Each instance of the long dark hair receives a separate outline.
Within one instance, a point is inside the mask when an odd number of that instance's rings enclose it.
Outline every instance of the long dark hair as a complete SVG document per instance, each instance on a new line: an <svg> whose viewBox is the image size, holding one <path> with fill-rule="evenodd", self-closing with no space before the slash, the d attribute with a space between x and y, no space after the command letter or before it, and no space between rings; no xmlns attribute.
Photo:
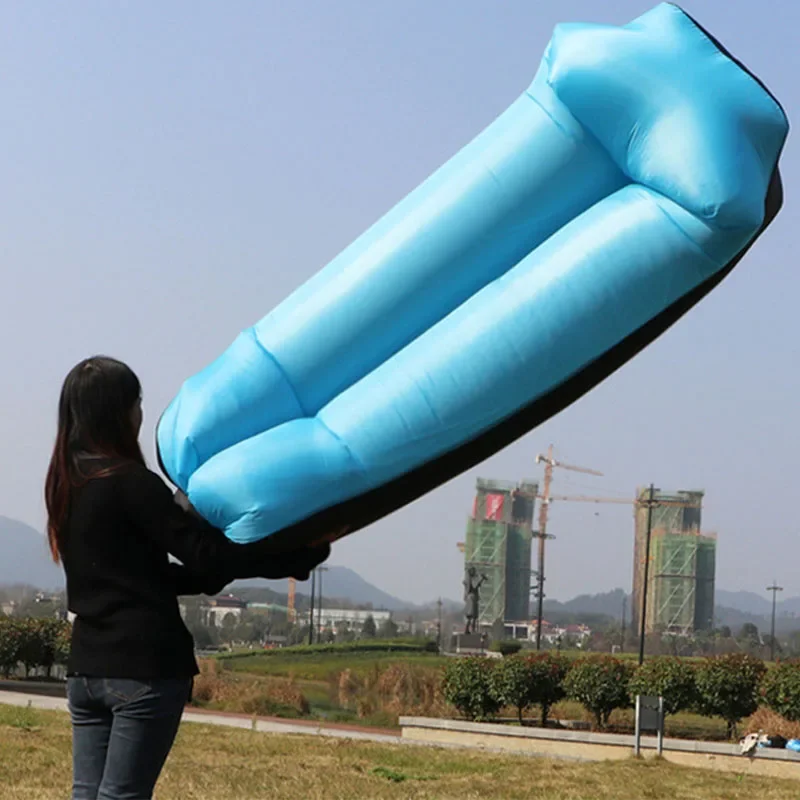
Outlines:
<svg viewBox="0 0 800 800"><path fill-rule="evenodd" d="M134 428L132 413L141 397L141 386L138 378L126 364L108 357L96 356L85 360L76 365L67 376L62 387L59 403L57 436L45 483L45 497L48 515L48 540L53 560L59 564L65 533L65 525L73 490L92 478L107 477L127 462L145 463L138 441L138 432ZM113 459L116 463L110 466L97 456Z"/></svg>

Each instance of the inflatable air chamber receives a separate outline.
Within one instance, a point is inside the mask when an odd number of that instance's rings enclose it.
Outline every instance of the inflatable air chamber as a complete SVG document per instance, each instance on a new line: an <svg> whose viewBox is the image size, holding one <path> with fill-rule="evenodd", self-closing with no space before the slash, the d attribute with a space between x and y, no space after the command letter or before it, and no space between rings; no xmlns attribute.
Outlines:
<svg viewBox="0 0 800 800"><path fill-rule="evenodd" d="M240 336L216 362L186 382L159 422L156 442L162 468L205 518L239 543L261 540L276 551L308 543L345 524L354 531L405 505L490 456L581 397L660 335L722 280L777 214L783 197L777 163L789 128L785 114L770 92L679 7L663 3L627 26L558 25L531 86L495 122L284 302Z"/></svg>

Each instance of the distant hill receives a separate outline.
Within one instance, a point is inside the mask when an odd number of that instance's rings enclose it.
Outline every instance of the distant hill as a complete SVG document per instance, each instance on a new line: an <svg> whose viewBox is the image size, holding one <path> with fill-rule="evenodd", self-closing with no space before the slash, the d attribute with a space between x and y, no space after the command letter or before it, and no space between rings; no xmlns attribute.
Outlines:
<svg viewBox="0 0 800 800"><path fill-rule="evenodd" d="M589 614L600 615L616 619L621 619L624 600L628 597L622 589L617 588L609 592L591 595L580 595L566 602L561 602L553 600L544 600L544 610L563 612L574 614ZM629 603L627 614L630 619L630 608Z"/></svg>
<svg viewBox="0 0 800 800"><path fill-rule="evenodd" d="M51 562L43 535L31 527L19 521L0 516L0 584L27 584L43 589L55 589L64 587L64 578L62 570ZM413 608L414 604L389 594L363 579L350 568L339 566L330 566L323 576L323 593L326 598L344 598L357 605L371 605L376 609L397 610ZM233 587L263 587L285 597L288 589L287 581L256 581L236 582ZM310 595L310 581L297 584L297 593Z"/></svg>
<svg viewBox="0 0 800 800"><path fill-rule="evenodd" d="M42 589L61 589L64 585L63 571L50 560L45 540L41 533L19 521L0 516L0 585L27 584ZM394 611L436 609L435 601L420 605L394 596L365 580L353 570L342 566L330 566L323 576L323 592L327 604L339 598L353 604ZM564 602L546 598L544 605L545 614L553 621L620 621L625 593L619 588L609 592L591 595L585 594ZM770 630L771 600L768 596L746 591L731 591L718 589L716 593L715 622L717 626L727 625L737 632L747 621L757 625L762 632ZM800 597L789 597L778 603L776 624L779 631L800 629ZM245 587L266 589L264 596L272 602L284 603L289 586L287 581L260 581L235 582L231 591L238 591ZM461 612L463 602L443 598L443 612ZM310 596L310 581L297 584L298 595ZM630 595L627 616L630 621Z"/></svg>
<svg viewBox="0 0 800 800"><path fill-rule="evenodd" d="M0 516L0 584L28 584L44 589L53 589L62 588L64 584L64 576L62 570L51 562L44 536L31 527L19 521Z"/></svg>
<svg viewBox="0 0 800 800"><path fill-rule="evenodd" d="M744 591L729 591L717 589L715 593L715 604L719 606L745 613L745 614L764 615L771 614L771 599L752 592Z"/></svg>
<svg viewBox="0 0 800 800"><path fill-rule="evenodd" d="M330 566L323 574L322 591L327 604L335 598L346 599L357 605L371 605L375 609L382 609L394 611L416 607L412 603L388 594L365 580L353 570L342 566ZM234 583L233 591L240 587L264 587L284 597L288 591L288 581L249 580ZM298 594L310 596L311 590L311 581L297 583L296 590Z"/></svg>

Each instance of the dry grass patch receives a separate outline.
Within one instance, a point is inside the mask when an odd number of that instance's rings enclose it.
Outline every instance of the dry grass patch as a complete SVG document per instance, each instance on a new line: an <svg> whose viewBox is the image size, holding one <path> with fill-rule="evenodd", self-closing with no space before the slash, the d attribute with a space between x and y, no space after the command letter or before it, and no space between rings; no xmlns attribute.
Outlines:
<svg viewBox="0 0 800 800"><path fill-rule="evenodd" d="M220 669L217 661L206 660L200 662L201 673L195 679L192 704L197 706L211 709L265 716L300 717L308 715L310 711L309 703L302 691L293 679L276 677L260 677L238 676Z"/></svg>
<svg viewBox="0 0 800 800"><path fill-rule="evenodd" d="M694 800L783 800L800 795L800 783L683 769L663 762L626 762L585 764L431 748L381 745L311 737L281 736L187 724L182 729L156 793L156 800L335 800L474 800L488 798L511 800L624 800L631 798L666 800L690 797ZM3 800L62 800L69 795L70 767L70 731L66 714L0 707L0 787Z"/></svg>

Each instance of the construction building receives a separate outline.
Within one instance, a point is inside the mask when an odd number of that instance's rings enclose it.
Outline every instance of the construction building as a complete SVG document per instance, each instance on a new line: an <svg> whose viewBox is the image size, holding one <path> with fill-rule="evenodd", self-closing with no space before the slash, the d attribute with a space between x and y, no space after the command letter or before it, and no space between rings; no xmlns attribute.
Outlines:
<svg viewBox="0 0 800 800"><path fill-rule="evenodd" d="M657 489L654 494L650 540L650 558L645 626L646 633L671 633L684 635L713 628L716 548L716 535L701 533L702 491L663 492ZM635 526L632 624L635 631L640 629L639 619L642 601L648 518L649 489L639 489L635 509Z"/></svg>
<svg viewBox="0 0 800 800"><path fill-rule="evenodd" d="M486 576L480 588L478 629L486 630L496 624L514 621L529 621L530 614L532 524L538 484L527 481L520 484L478 478L476 485L476 492L472 513L468 521L466 539L463 547L465 559L465 576L470 567L475 567L478 576Z"/></svg>

